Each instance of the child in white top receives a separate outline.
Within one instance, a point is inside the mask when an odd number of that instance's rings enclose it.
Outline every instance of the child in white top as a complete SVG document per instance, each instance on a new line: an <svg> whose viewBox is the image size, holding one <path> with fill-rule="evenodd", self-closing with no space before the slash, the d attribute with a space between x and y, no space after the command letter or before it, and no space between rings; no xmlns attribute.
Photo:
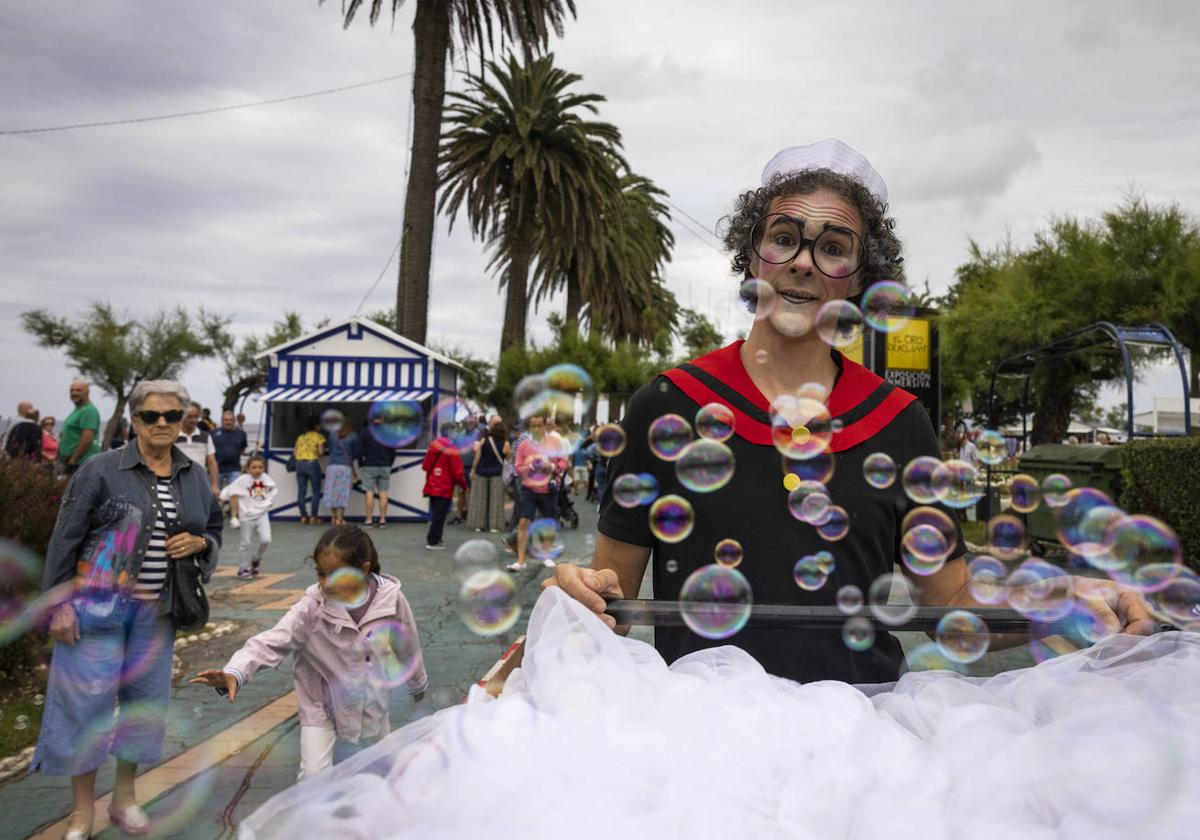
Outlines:
<svg viewBox="0 0 1200 840"><path fill-rule="evenodd" d="M240 561L237 576L241 578L257 577L260 572L260 564L272 540L269 513L277 492L277 485L266 472L266 462L262 456L254 455L249 458L245 467L245 472L223 489L220 494L221 501L229 501L231 506L230 525L241 528ZM251 555L250 551L254 532L258 534L259 542L257 550Z"/></svg>

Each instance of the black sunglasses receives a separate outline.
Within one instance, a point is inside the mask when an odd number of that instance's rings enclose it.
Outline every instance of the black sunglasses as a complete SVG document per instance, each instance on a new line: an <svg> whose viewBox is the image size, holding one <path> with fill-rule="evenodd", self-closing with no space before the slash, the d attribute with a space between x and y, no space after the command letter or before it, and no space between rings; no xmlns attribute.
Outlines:
<svg viewBox="0 0 1200 840"><path fill-rule="evenodd" d="M149 410L137 411L134 415L145 424L150 425L155 425L160 418L165 419L168 424L180 423L185 415L183 409L176 409L163 412Z"/></svg>

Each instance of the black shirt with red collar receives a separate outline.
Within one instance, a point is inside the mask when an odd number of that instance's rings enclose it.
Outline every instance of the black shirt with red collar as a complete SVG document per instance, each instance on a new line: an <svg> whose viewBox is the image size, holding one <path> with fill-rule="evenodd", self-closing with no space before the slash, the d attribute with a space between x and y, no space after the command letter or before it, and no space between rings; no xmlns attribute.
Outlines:
<svg viewBox="0 0 1200 840"><path fill-rule="evenodd" d="M900 555L901 520L914 505L904 494L899 476L891 487L880 490L865 483L862 461L876 451L890 454L900 472L911 459L923 455L940 456L937 440L928 414L915 397L833 350L839 373L826 404L836 425L830 445L836 469L826 484L833 502L847 509L850 530L840 541L825 541L813 526L795 519L788 510L783 458L772 443L768 401L753 383L740 359L740 341L662 374L632 395L622 422L627 438L626 448L610 461L608 487L601 505L600 533L619 541L651 548L654 598L677 601L683 581L697 569L714 562L714 546L728 537L742 543L744 558L738 568L750 582L755 603L832 605L840 587L853 583L865 596L875 578L894 571ZM804 682L830 678L855 684L897 680L904 657L899 643L891 634L879 633L871 649L854 653L843 643L840 630L820 631L746 627L723 641L706 639L685 628L655 628L655 646L669 663L693 651L730 643L748 651L772 674ZM699 408L714 401L730 407L735 417L734 435L727 442L736 460L734 475L727 485L711 493L691 492L677 480L674 465L653 455L646 434L651 423L663 414L676 413L692 422ZM612 501L612 480L623 474L647 472L658 478L660 493L683 495L693 505L695 522L691 535L677 543L661 543L650 530L647 507L624 508ZM825 585L817 591L802 590L793 579L796 560L822 550L832 551L836 564ZM960 532L953 558L964 552Z"/></svg>

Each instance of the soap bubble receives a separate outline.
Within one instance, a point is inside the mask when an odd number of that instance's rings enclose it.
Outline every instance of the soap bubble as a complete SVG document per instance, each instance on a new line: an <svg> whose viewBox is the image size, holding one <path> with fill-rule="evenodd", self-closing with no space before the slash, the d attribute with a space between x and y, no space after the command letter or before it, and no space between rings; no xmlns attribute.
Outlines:
<svg viewBox="0 0 1200 840"><path fill-rule="evenodd" d="M901 669L902 673L910 672L951 671L961 674L967 674L966 666L947 658L935 642L927 642L905 652L905 660Z"/></svg>
<svg viewBox="0 0 1200 840"><path fill-rule="evenodd" d="M842 639L847 648L856 652L861 652L867 650L873 645L876 635L874 625L869 619L861 616L853 616L844 622L842 630Z"/></svg>
<svg viewBox="0 0 1200 840"><path fill-rule="evenodd" d="M447 397L437 402L430 411L431 425L437 435L444 434L461 455L469 452L477 441L481 439L486 432L486 425L477 422L481 411L479 407L458 397Z"/></svg>
<svg viewBox="0 0 1200 840"><path fill-rule="evenodd" d="M596 392L592 378L585 369L575 364L561 363L547 368L543 375L543 380L547 388L554 395L552 401L556 416L573 419L575 415L576 401L580 402L583 415L586 416L595 400Z"/></svg>
<svg viewBox="0 0 1200 840"><path fill-rule="evenodd" d="M456 573L461 576L467 576L480 568L490 568L495 566L498 560L498 553L495 545L489 540L477 538L465 541L456 551L454 557L454 562Z"/></svg>
<svg viewBox="0 0 1200 840"><path fill-rule="evenodd" d="M553 518L539 518L531 522L528 529L528 551L531 557L539 561L556 560L561 556L565 548L559 537L559 530L557 521Z"/></svg>
<svg viewBox="0 0 1200 840"><path fill-rule="evenodd" d="M829 393L828 389L821 383L809 381L803 384L797 389L796 394L797 398L814 400L823 403L827 400Z"/></svg>
<svg viewBox="0 0 1200 840"><path fill-rule="evenodd" d="M680 457L684 449L692 440L692 430L687 421L677 414L666 414L657 418L650 424L647 434L651 452L657 457L666 461L673 461Z"/></svg>
<svg viewBox="0 0 1200 840"><path fill-rule="evenodd" d="M336 409L327 409L321 413L319 421L321 427L325 432L335 434L341 430L345 423L345 418L342 412Z"/></svg>
<svg viewBox="0 0 1200 840"><path fill-rule="evenodd" d="M1080 520L1076 532L1080 540L1073 548L1074 552L1090 560L1105 555L1111 556L1112 543L1108 542L1108 534L1116 534L1116 525L1127 516L1119 507L1108 505L1098 505L1086 511Z"/></svg>
<svg viewBox="0 0 1200 840"><path fill-rule="evenodd" d="M918 456L908 463L902 473L902 485L906 494L915 503L924 505L936 502L944 497L950 477L943 463L937 458L930 456Z"/></svg>
<svg viewBox="0 0 1200 840"><path fill-rule="evenodd" d="M827 515L824 522L817 526L817 532L824 539L828 541L838 541L845 537L849 529L849 516L845 508L838 505L832 505L827 510Z"/></svg>
<svg viewBox="0 0 1200 840"><path fill-rule="evenodd" d="M905 575L898 573L886 573L876 578L869 587L867 598L870 611L878 620L891 626L901 626L915 615L919 605L919 594L915 585Z"/></svg>
<svg viewBox="0 0 1200 840"><path fill-rule="evenodd" d="M821 305L816 317L816 330L823 342L837 348L845 348L861 340L863 324L863 314L857 306L848 300L834 298Z"/></svg>
<svg viewBox="0 0 1200 840"><path fill-rule="evenodd" d="M1175 565L1182 562L1182 548L1178 537L1172 529L1162 521L1148 515L1136 514L1121 518L1111 523L1104 536L1104 546L1119 567L1132 572L1150 564L1168 564Z"/></svg>
<svg viewBox="0 0 1200 840"><path fill-rule="evenodd" d="M352 566L341 566L328 575L323 586L326 596L329 600L349 610L357 609L365 604L370 596L370 589L366 575L360 568Z"/></svg>
<svg viewBox="0 0 1200 840"><path fill-rule="evenodd" d="M1102 491L1091 487L1079 487L1070 490L1065 493L1060 504L1055 505L1054 516L1056 531L1059 540L1067 549L1086 556L1084 552L1099 553L1103 550L1103 544L1091 544L1090 535L1084 525L1086 516L1098 507L1113 507L1113 500ZM1102 539L1103 532L1098 536Z"/></svg>
<svg viewBox="0 0 1200 840"><path fill-rule="evenodd" d="M687 577L680 591L681 617L688 628L698 635L708 639L724 639L734 635L745 626L750 616L752 607L752 592L748 581L738 570L717 564L710 564L700 568Z"/></svg>
<svg viewBox="0 0 1200 840"><path fill-rule="evenodd" d="M988 521L986 529L986 542L990 553L1002 560L1013 560L1020 556L1024 553L1026 545L1026 528L1021 519L1011 514L998 514Z"/></svg>
<svg viewBox="0 0 1200 840"><path fill-rule="evenodd" d="M887 453L877 452L867 456L863 463L864 478L869 485L877 489L886 489L895 482L897 470L895 462Z"/></svg>
<svg viewBox="0 0 1200 840"><path fill-rule="evenodd" d="M735 468L734 454L726 444L717 441L701 438L686 445L675 462L676 475L680 483L689 490L699 493L713 492L725 486L733 476Z"/></svg>
<svg viewBox="0 0 1200 840"><path fill-rule="evenodd" d="M714 402L705 405L698 410L694 423L696 432L700 437L722 442L728 440L734 432L735 418L732 409L722 403Z"/></svg>
<svg viewBox="0 0 1200 840"><path fill-rule="evenodd" d="M665 564L666 571L673 574L678 571L678 561L674 559L668 559Z"/></svg>
<svg viewBox="0 0 1200 840"><path fill-rule="evenodd" d="M372 622L365 635L365 641L371 648L374 666L367 677L373 684L389 688L398 687L412 678L421 664L420 649L412 629L402 622L393 620Z"/></svg>
<svg viewBox="0 0 1200 840"><path fill-rule="evenodd" d="M460 616L468 628L477 635L492 636L505 632L515 624L521 612L516 583L507 572L497 569L481 569L470 575L460 588L458 602Z"/></svg>
<svg viewBox="0 0 1200 840"><path fill-rule="evenodd" d="M756 350L754 356L756 363L760 364L765 364L768 359L768 354L766 350Z"/></svg>
<svg viewBox="0 0 1200 840"><path fill-rule="evenodd" d="M608 423L597 428L594 437L598 452L602 457L610 458L620 454L624 450L626 443L626 436L622 427L615 423Z"/></svg>
<svg viewBox="0 0 1200 840"><path fill-rule="evenodd" d="M1040 490L1037 480L1031 476L1024 474L1018 474L1010 480L1011 508L1018 513L1027 514L1035 510L1039 504L1040 496Z"/></svg>
<svg viewBox="0 0 1200 840"><path fill-rule="evenodd" d="M27 728L29 724L29 716L22 714L15 716L13 726L15 730L21 731Z"/></svg>
<svg viewBox="0 0 1200 840"><path fill-rule="evenodd" d="M381 446L393 448L402 448L410 446L420 438L423 428L424 413L419 402L414 400L378 401L369 408L367 416L367 431Z"/></svg>
<svg viewBox="0 0 1200 840"><path fill-rule="evenodd" d="M976 467L962 460L953 459L943 462L942 467L944 474L941 480L943 484L940 499L946 506L958 509L964 509L974 506L982 496L985 488Z"/></svg>
<svg viewBox="0 0 1200 840"><path fill-rule="evenodd" d="M1043 480L1041 485L1043 498L1047 506L1054 508L1062 506L1066 501L1066 494L1073 486L1071 479L1065 475L1058 473L1046 476Z"/></svg>
<svg viewBox="0 0 1200 840"><path fill-rule="evenodd" d="M742 282L739 289L739 298L756 320L762 320L770 316L776 307L778 298L771 284L763 280L755 278L751 278Z"/></svg>
<svg viewBox="0 0 1200 840"><path fill-rule="evenodd" d="M1194 631L1200 630L1200 575L1188 569L1180 568L1178 574L1169 580L1167 584L1151 594L1148 600L1151 612L1161 620L1181 628Z"/></svg>
<svg viewBox="0 0 1200 840"><path fill-rule="evenodd" d="M794 563L793 576L797 586L806 591L816 591L824 586L828 578L828 574L823 568L818 558L814 555L806 555Z"/></svg>
<svg viewBox="0 0 1200 840"><path fill-rule="evenodd" d="M787 498L788 509L792 516L799 521L806 522L804 518L804 503L808 496L815 494L823 495L828 499L828 491L825 485L819 482L811 481L804 481L789 473L789 477L795 478L794 487L792 487Z"/></svg>
<svg viewBox="0 0 1200 840"><path fill-rule="evenodd" d="M784 457L785 471L794 474L803 481L814 481L826 484L834 475L836 464L836 456L831 451L824 451L802 460L795 460Z"/></svg>
<svg viewBox="0 0 1200 840"><path fill-rule="evenodd" d="M919 524L904 532L901 542L901 558L905 566L915 574L925 576L935 573L943 567L952 547L942 531L932 524Z"/></svg>
<svg viewBox="0 0 1200 840"><path fill-rule="evenodd" d="M965 610L953 610L942 616L937 625L935 634L936 644L944 656L954 662L967 664L977 661L987 652L990 642L990 638L985 622L973 613Z"/></svg>
<svg viewBox="0 0 1200 840"><path fill-rule="evenodd" d="M659 497L651 506L649 512L650 529L654 536L662 542L675 543L684 540L691 534L694 524L694 512L691 504L681 496L671 494Z"/></svg>
<svg viewBox="0 0 1200 840"><path fill-rule="evenodd" d="M844 614L849 615L853 615L861 611L864 604L864 597L860 588L852 584L848 584L839 588L836 597L836 607Z"/></svg>
<svg viewBox="0 0 1200 840"><path fill-rule="evenodd" d="M1003 563L996 558L986 555L977 555L968 564L968 571L971 577L968 588L973 598L982 604L993 605L999 604L1007 598L1008 592L1005 583L1007 571Z"/></svg>
<svg viewBox="0 0 1200 840"><path fill-rule="evenodd" d="M976 442L976 447L979 459L982 463L994 466L1001 463L1007 456L1007 444L1003 435L998 430L988 429L980 433Z"/></svg>
<svg viewBox="0 0 1200 840"><path fill-rule="evenodd" d="M780 453L791 460L806 460L826 451L832 436L829 411L824 404L815 400L785 394L776 397L771 403L770 414L772 441Z"/></svg>
<svg viewBox="0 0 1200 840"><path fill-rule="evenodd" d="M528 375L519 380L514 388L513 395L513 402L521 419L525 420L535 415L546 413L549 397L547 384L543 375L539 373Z"/></svg>
<svg viewBox="0 0 1200 840"><path fill-rule="evenodd" d="M1023 563L1009 575L1005 585L1009 588L1008 597L1010 606L1029 619L1039 622L1050 622L1063 618L1070 613L1073 607L1073 582L1071 577L1061 569L1047 562L1031 558Z"/></svg>
<svg viewBox="0 0 1200 840"><path fill-rule="evenodd" d="M906 326L915 311L911 293L903 284L894 281L884 280L872 284L862 296L862 309L865 320L875 330L886 333L894 332Z"/></svg>
<svg viewBox="0 0 1200 840"><path fill-rule="evenodd" d="M627 473L619 476L612 482L612 491L613 499L621 506L625 508L632 508L649 504L658 496L659 485L656 477L648 472L639 474Z"/></svg>
<svg viewBox="0 0 1200 840"><path fill-rule="evenodd" d="M741 543L734 539L726 538L718 542L714 549L714 559L720 565L735 569L743 561L744 553Z"/></svg>
<svg viewBox="0 0 1200 840"><path fill-rule="evenodd" d="M799 517L802 521L815 526L825 523L831 515L832 502L826 493L814 492L805 496L800 506Z"/></svg>

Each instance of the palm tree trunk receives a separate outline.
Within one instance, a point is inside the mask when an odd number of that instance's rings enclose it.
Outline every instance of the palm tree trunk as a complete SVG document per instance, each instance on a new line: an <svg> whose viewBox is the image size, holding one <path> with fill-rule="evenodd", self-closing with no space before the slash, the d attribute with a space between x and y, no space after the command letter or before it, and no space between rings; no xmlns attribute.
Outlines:
<svg viewBox="0 0 1200 840"><path fill-rule="evenodd" d="M566 285L567 296L566 301L565 324L578 326L579 316L582 305L582 290L577 268L573 261L567 272Z"/></svg>
<svg viewBox="0 0 1200 840"><path fill-rule="evenodd" d="M399 333L421 344L427 340L430 270L436 211L437 165L445 90L445 72L450 33L450 0L418 0L414 19L415 69L413 83L413 137L403 223L397 290L396 327Z"/></svg>
<svg viewBox="0 0 1200 840"><path fill-rule="evenodd" d="M528 306L528 275L532 252L534 216L532 202L524 200L515 202L519 216L514 220L514 231L512 239L511 256L506 283L506 301L500 353L512 346L524 347L526 337L526 318Z"/></svg>

